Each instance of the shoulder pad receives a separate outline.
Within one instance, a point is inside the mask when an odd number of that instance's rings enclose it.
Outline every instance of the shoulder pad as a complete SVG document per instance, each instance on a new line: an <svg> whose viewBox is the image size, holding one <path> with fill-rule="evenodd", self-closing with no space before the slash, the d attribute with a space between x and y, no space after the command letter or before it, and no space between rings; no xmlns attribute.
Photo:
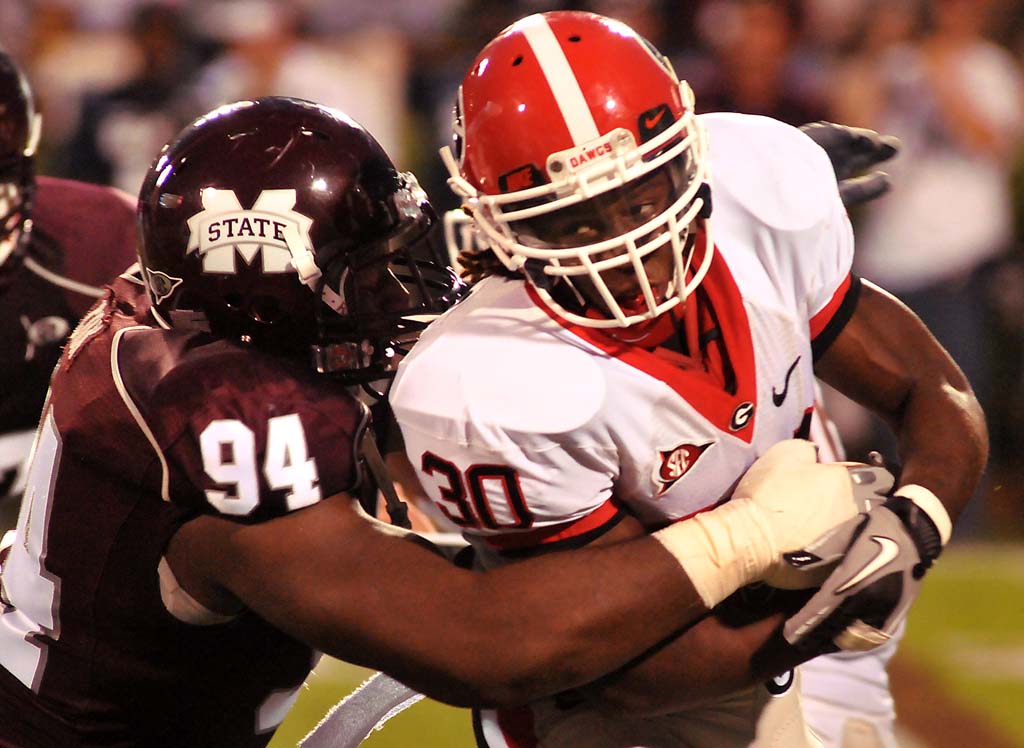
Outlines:
<svg viewBox="0 0 1024 748"><path fill-rule="evenodd" d="M341 492L352 490L360 478L357 446L367 422L367 409L337 384L293 364L218 340L202 345L190 336L151 328L126 337L119 359L124 387L154 441L169 474L169 500L197 509L228 515L241 521L256 522L278 516Z"/></svg>
<svg viewBox="0 0 1024 748"><path fill-rule="evenodd" d="M709 135L710 171L714 203L730 201L769 227L785 231L800 231L827 219L839 197L834 172L825 151L798 129L768 117L728 113L700 115Z"/></svg>
<svg viewBox="0 0 1024 748"><path fill-rule="evenodd" d="M457 306L450 317L429 328L403 363L390 396L408 418L431 422L435 418L448 421L464 418L480 426L520 434L566 434L586 424L598 413L605 396L605 381L591 354L551 334L545 314L527 301L526 295L513 283L483 281L474 295ZM457 333L444 333L457 323Z"/></svg>

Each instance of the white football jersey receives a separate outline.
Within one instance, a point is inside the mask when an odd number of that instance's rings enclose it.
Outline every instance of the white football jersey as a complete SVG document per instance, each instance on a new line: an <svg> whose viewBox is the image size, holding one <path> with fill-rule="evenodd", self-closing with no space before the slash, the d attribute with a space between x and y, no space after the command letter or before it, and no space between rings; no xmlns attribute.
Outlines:
<svg viewBox="0 0 1024 748"><path fill-rule="evenodd" d="M557 317L525 282L492 277L478 284L470 297L428 328L400 368L390 396L410 457L429 496L473 541L485 547L517 548L593 533L624 507L652 526L692 514L724 500L747 467L774 442L807 432L815 394L813 364L815 341L827 344L845 319L851 296L852 230L826 153L796 129L767 118L733 114L702 115L709 136L715 258L692 312L712 322L732 374L717 370L712 356L703 362L623 343L607 331L573 326Z"/></svg>

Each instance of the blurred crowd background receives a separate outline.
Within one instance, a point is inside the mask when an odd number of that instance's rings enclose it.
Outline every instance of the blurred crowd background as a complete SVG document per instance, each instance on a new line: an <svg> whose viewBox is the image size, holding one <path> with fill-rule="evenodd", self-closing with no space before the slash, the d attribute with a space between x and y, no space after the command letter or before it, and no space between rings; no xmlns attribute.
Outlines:
<svg viewBox="0 0 1024 748"><path fill-rule="evenodd" d="M503 27L529 12L559 8L589 9L628 22L667 54L696 91L699 111L732 111L768 115L796 125L824 118L898 135L903 151L890 167L894 189L885 199L852 214L858 230L857 272L899 295L919 314L965 370L987 409L993 444L992 459L982 494L959 526L961 535L999 539L1024 538L1024 342L1024 0L598 0L582 3L488 0L1 0L0 42L28 72L44 120L39 172L117 186L134 195L158 148L192 118L224 102L268 94L299 96L341 108L373 132L401 168L414 170L440 209L455 207L436 150L447 142L455 88L478 50ZM884 429L849 403L828 392L829 403L853 458L887 443Z"/></svg>

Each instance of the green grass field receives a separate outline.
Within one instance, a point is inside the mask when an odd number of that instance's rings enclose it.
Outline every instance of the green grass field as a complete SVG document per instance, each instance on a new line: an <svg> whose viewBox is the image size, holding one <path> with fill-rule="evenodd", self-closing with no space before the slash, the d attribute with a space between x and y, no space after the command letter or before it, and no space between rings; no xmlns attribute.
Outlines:
<svg viewBox="0 0 1024 748"><path fill-rule="evenodd" d="M929 677L928 687L953 703L964 706L1024 748L1024 546L953 546L949 548L931 573L909 619L907 635L898 657L908 660ZM470 748L474 745L468 712L424 699L399 715L362 743L369 748ZM358 686L370 672L327 659L317 669L293 709L270 744L272 748L292 748L335 702ZM986 748L973 743L970 748Z"/></svg>
<svg viewBox="0 0 1024 748"><path fill-rule="evenodd" d="M368 748L472 748L475 744L472 733L469 711L455 708L431 700L423 699L387 722L383 729L370 735L362 744ZM373 672L325 658L311 676L298 700L270 743L270 748L294 748L298 742L326 713L334 704L361 684Z"/></svg>
<svg viewBox="0 0 1024 748"><path fill-rule="evenodd" d="M984 546L983 545L952 546L941 558L922 589L922 593L910 615L906 639L900 654L921 667L933 680L932 687L977 714L1019 746L1024 747L1024 548L1019 545Z"/></svg>

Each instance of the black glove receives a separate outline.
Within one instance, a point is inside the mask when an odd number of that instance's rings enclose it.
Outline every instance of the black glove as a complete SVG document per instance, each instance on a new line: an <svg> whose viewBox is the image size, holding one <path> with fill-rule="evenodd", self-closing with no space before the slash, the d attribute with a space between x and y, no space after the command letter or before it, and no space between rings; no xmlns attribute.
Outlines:
<svg viewBox="0 0 1024 748"><path fill-rule="evenodd" d="M898 495L840 525L803 551L787 555L787 560L795 567L809 570L841 560L817 592L802 609L786 620L783 631L786 641L805 652L818 654L840 650L859 651L873 649L889 640L903 621L920 588L922 577L938 556L950 532L949 518L933 496L922 504L930 507L930 513L912 499Z"/></svg>
<svg viewBox="0 0 1024 748"><path fill-rule="evenodd" d="M837 179L841 200L848 207L871 201L885 194L891 187L888 174L873 167L896 156L900 146L899 140L893 136L883 135L869 129L851 127L823 121L802 125L799 129L824 149L831 162Z"/></svg>

